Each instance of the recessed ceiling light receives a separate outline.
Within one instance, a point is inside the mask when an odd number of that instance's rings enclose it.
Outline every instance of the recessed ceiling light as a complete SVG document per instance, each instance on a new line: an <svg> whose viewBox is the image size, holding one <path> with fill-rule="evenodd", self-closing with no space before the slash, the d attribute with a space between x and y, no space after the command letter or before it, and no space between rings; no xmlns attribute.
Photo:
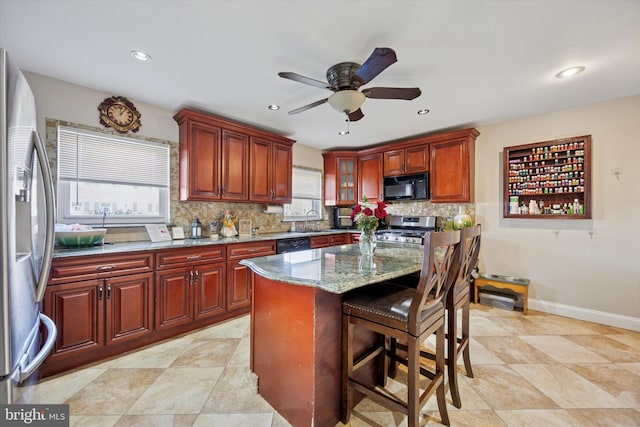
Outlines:
<svg viewBox="0 0 640 427"><path fill-rule="evenodd" d="M133 50L135 51L131 51L131 54L135 59L146 62L151 60L151 56L145 52L139 51Z"/></svg>
<svg viewBox="0 0 640 427"><path fill-rule="evenodd" d="M345 135L349 135L349 131L340 131L339 130L338 135L343 136Z"/></svg>
<svg viewBox="0 0 640 427"><path fill-rule="evenodd" d="M275 111L280 109L280 106L276 104L270 104L268 107L269 110Z"/></svg>
<svg viewBox="0 0 640 427"><path fill-rule="evenodd" d="M424 108L426 109L422 109L417 112L418 115L425 115L429 113L430 111L431 110Z"/></svg>
<svg viewBox="0 0 640 427"><path fill-rule="evenodd" d="M563 70L559 72L554 76L557 78L563 78L572 77L584 71L586 67L582 66L576 66L574 67L568 68Z"/></svg>

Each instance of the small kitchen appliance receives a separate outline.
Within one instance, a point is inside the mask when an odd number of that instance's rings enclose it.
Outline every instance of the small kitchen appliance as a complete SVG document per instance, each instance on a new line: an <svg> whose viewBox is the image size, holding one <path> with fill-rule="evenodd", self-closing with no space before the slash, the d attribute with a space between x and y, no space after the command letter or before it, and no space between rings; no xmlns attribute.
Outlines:
<svg viewBox="0 0 640 427"><path fill-rule="evenodd" d="M341 229L354 229L355 227L354 221L351 219L352 211L352 207L334 207L334 228Z"/></svg>
<svg viewBox="0 0 640 427"><path fill-rule="evenodd" d="M385 177L383 180L383 195L384 201L415 200L426 200L430 198L429 181L429 172L424 173L391 177Z"/></svg>

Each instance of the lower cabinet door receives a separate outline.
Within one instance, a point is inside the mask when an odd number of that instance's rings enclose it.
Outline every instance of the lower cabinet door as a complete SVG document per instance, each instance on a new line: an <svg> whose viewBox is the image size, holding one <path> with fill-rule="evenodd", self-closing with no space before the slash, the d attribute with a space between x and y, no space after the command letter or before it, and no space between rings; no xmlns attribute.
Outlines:
<svg viewBox="0 0 640 427"><path fill-rule="evenodd" d="M90 280L46 287L43 312L54 321L58 329L56 343L50 357L52 359L75 355L80 353L97 350L105 346L103 316L105 292L103 280Z"/></svg>
<svg viewBox="0 0 640 427"><path fill-rule="evenodd" d="M192 267L179 268L167 270L156 273L155 291L156 295L155 320L155 326L157 330L162 330L189 323L193 317L193 305L191 297L192 292L191 287L193 271Z"/></svg>
<svg viewBox="0 0 640 427"><path fill-rule="evenodd" d="M246 309L247 311L250 309L251 299L250 291L251 287L251 272L249 268L236 262L230 262L228 265L227 290L227 310L239 310Z"/></svg>
<svg viewBox="0 0 640 427"><path fill-rule="evenodd" d="M195 275L196 279L194 289L195 319L205 318L214 316L223 313L225 309L224 292L224 286L226 278L226 270L224 264L214 264L210 265L202 265L194 267Z"/></svg>
<svg viewBox="0 0 640 427"><path fill-rule="evenodd" d="M140 274L118 277L106 280L107 326L107 344L132 340L153 332L153 273Z"/></svg>

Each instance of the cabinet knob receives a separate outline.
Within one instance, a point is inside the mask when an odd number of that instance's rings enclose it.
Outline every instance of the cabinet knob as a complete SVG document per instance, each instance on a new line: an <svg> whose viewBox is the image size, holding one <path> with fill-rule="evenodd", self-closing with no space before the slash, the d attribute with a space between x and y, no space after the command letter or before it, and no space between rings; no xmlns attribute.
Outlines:
<svg viewBox="0 0 640 427"><path fill-rule="evenodd" d="M102 285L101 284L98 288L98 293L99 301L101 301L103 300L103 296L104 290Z"/></svg>
<svg viewBox="0 0 640 427"><path fill-rule="evenodd" d="M103 266L98 266L94 269L97 271L105 271L114 269L117 267L114 265L101 265Z"/></svg>

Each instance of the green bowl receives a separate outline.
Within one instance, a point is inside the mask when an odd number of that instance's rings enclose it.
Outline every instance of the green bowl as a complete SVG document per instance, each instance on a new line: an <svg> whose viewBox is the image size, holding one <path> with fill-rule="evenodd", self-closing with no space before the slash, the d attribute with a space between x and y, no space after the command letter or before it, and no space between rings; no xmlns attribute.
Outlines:
<svg viewBox="0 0 640 427"><path fill-rule="evenodd" d="M72 231L67 231L55 232L56 244L67 247L87 247L95 245L102 242L108 229L102 228L100 229L96 229Z"/></svg>

